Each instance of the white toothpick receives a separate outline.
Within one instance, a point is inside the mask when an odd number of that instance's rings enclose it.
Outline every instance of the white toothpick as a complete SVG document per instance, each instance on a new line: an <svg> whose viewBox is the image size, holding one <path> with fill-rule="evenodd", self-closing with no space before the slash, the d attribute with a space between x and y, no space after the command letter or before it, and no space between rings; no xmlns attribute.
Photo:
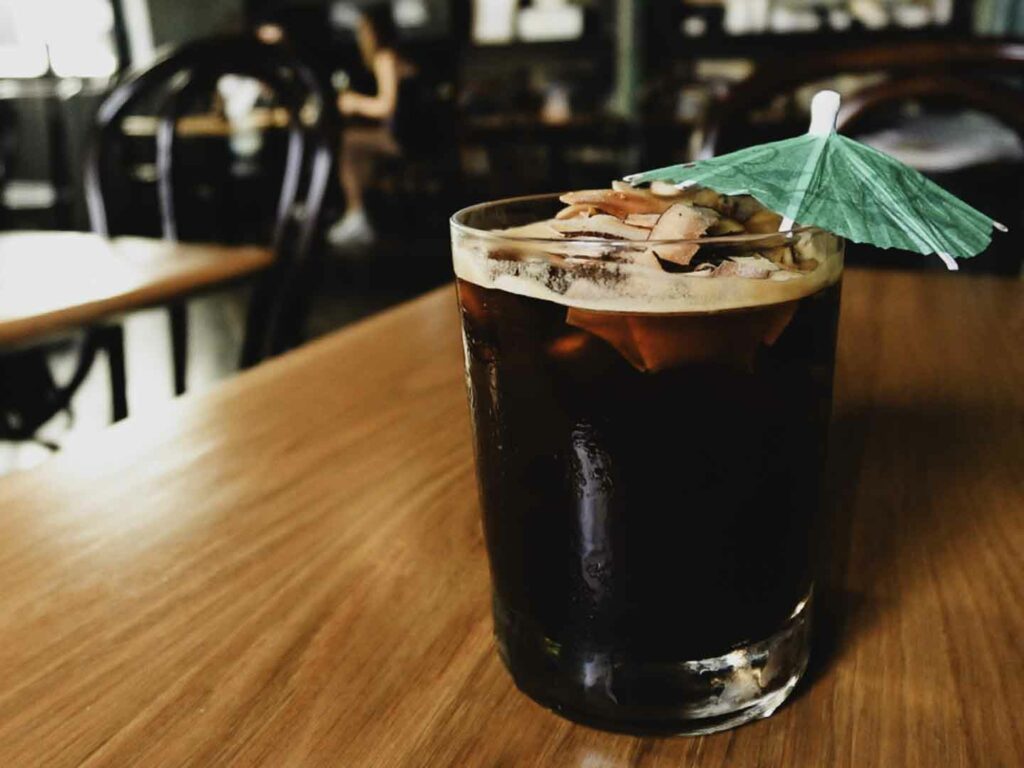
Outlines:
<svg viewBox="0 0 1024 768"><path fill-rule="evenodd" d="M811 120L808 133L815 136L826 136L835 131L836 122L841 103L840 95L836 92L831 90L822 90L815 94L811 103ZM778 232L790 232L794 224L794 219L784 215L779 227ZM816 157L813 162L818 162Z"/></svg>
<svg viewBox="0 0 1024 768"><path fill-rule="evenodd" d="M950 254L943 252L937 252L937 254L949 271L957 271L959 268L957 263Z"/></svg>

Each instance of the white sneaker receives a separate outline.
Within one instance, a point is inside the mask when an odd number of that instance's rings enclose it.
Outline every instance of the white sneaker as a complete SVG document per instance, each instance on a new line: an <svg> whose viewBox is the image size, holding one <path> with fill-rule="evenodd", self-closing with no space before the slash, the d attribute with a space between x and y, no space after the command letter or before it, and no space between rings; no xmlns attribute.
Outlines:
<svg viewBox="0 0 1024 768"><path fill-rule="evenodd" d="M326 234L327 241L335 246L354 245L369 245L375 241L375 233L363 209L353 210L349 211L333 225L329 229Z"/></svg>

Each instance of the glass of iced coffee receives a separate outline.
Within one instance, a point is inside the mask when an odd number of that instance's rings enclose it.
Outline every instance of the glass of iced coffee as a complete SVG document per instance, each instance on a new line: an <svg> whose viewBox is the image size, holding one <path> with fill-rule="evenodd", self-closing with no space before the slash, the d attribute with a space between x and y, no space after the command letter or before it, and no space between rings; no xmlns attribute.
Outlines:
<svg viewBox="0 0 1024 768"><path fill-rule="evenodd" d="M822 230L800 227L779 233L780 218L748 197L727 197L702 189L616 187L470 206L452 217L452 238L483 519L492 579L495 632L500 655L521 691L568 718L601 728L637 733L704 734L770 715L790 693L807 665L813 576L811 566L831 398L843 241Z"/></svg>

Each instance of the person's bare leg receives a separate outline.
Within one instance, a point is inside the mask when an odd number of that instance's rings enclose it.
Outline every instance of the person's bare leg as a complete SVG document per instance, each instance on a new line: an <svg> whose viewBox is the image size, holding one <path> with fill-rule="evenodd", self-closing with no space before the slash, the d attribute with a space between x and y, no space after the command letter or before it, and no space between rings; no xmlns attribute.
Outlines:
<svg viewBox="0 0 1024 768"><path fill-rule="evenodd" d="M364 205L363 189L364 181L361 177L356 166L358 161L355 156L356 152L350 142L345 142L341 149L339 167L340 182L346 200L346 212L363 209Z"/></svg>
<svg viewBox="0 0 1024 768"><path fill-rule="evenodd" d="M339 164L339 178L346 200L345 216L328 231L328 239L335 244L356 243L369 244L374 238L374 233L366 216L364 192L371 176L374 156L398 154L399 148L385 128L352 128L344 132Z"/></svg>

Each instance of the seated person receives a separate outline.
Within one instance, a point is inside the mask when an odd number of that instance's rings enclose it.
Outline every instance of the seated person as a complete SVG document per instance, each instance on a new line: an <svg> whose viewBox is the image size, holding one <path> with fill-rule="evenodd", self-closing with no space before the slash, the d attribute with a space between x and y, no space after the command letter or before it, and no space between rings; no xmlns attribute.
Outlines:
<svg viewBox="0 0 1024 768"><path fill-rule="evenodd" d="M362 12L357 30L357 41L364 61L375 77L377 90L374 96L348 91L341 93L337 105L343 115L361 117L373 122L348 126L343 132L339 167L341 184L346 200L345 215L329 229L327 236L331 244L370 244L374 239L374 233L365 212L364 189L370 177L374 157L400 154L403 128L411 124L406 102L412 101L409 87L415 79L416 69L401 56L397 48L397 32L389 4L367 7Z"/></svg>

